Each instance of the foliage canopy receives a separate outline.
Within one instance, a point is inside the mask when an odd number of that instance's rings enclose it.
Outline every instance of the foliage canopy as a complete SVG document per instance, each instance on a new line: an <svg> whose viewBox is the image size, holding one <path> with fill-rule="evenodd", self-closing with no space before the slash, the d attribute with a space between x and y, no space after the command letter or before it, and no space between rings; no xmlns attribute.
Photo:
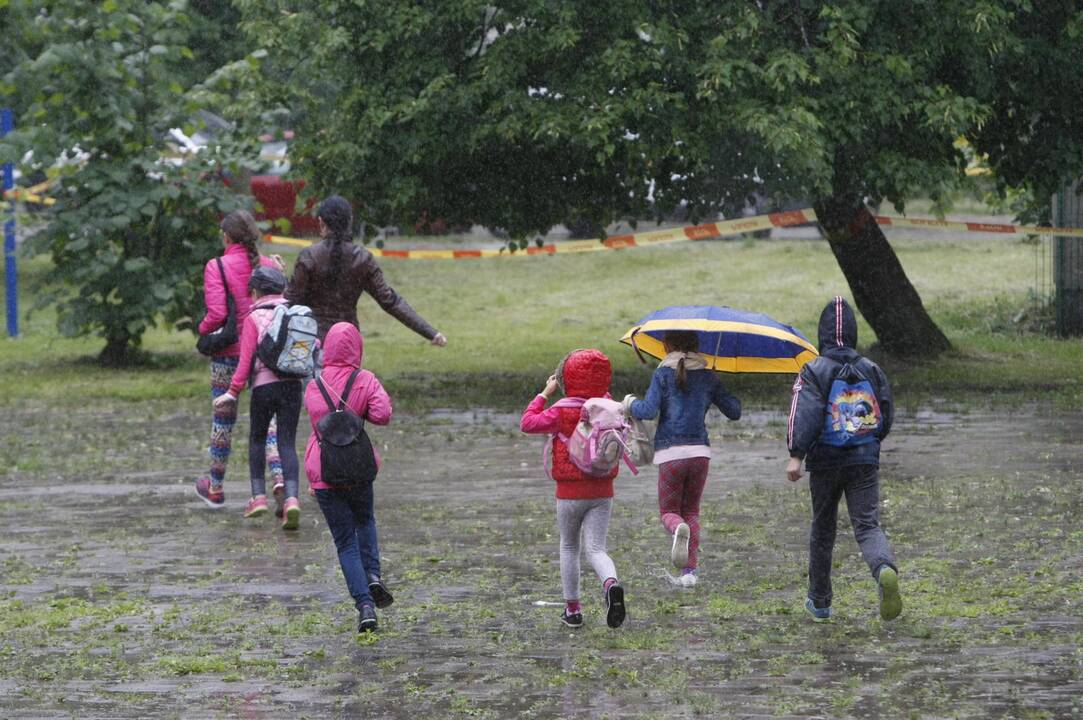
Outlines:
<svg viewBox="0 0 1083 720"><path fill-rule="evenodd" d="M1012 65L990 61L1020 50L1019 18L1034 12L1028 2L957 0L944 3L762 0L758 2L590 2L448 0L419 4L334 1L314 5L280 0L239 0L250 37L267 49L279 71L268 86L274 99L300 111L297 155L321 191L347 191L375 222L405 222L422 213L506 228L517 236L545 229L571 216L586 215L597 222L662 215L686 201L699 217L737 205L753 189L803 199L848 195L901 202L910 194L941 194L960 183L968 159L955 141L974 136L997 113L995 87Z"/></svg>
<svg viewBox="0 0 1083 720"><path fill-rule="evenodd" d="M50 253L55 265L54 281L38 295L38 304L57 302L60 328L66 334L98 333L107 340L102 360L123 363L137 346L144 331L162 314L170 321L190 315L200 276L194 270L218 247L217 216L244 201L223 182L224 173L242 168L248 147L226 144L191 157L171 157L165 138L172 127L193 131L197 107L182 80L195 55L188 46L194 29L184 3L113 0L89 4L71 0L37 4L36 12L24 15L32 28L37 47L10 70L4 81L9 88L19 88L24 105L16 130L1 146L7 159L21 160L24 171L48 173L57 182L51 191L58 203L47 210L40 231L30 241L33 250Z"/></svg>

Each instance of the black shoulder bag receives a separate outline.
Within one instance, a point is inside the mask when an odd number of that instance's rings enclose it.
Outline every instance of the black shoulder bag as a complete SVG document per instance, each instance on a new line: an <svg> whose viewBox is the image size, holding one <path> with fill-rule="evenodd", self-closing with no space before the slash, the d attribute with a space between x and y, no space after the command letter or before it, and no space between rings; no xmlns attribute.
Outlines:
<svg viewBox="0 0 1083 720"><path fill-rule="evenodd" d="M235 302L229 288L221 258L217 258L218 269L221 275L227 303L227 314L223 325L215 331L200 335L195 346L202 355L212 356L216 355L226 348L237 342L239 338L237 326L237 314Z"/></svg>
<svg viewBox="0 0 1083 720"><path fill-rule="evenodd" d="M320 453L321 470L320 475L322 482L334 487L345 487L374 481L377 474L376 458L370 440L364 429L364 420L345 405L358 373L359 368L350 375L338 404L334 403L320 377L315 381L328 407L331 411L317 422L315 427Z"/></svg>

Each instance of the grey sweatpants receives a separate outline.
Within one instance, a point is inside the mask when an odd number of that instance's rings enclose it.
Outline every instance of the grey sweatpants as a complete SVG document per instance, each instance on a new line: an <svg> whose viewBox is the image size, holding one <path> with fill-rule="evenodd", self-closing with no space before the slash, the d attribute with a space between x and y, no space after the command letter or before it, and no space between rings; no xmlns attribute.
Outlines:
<svg viewBox="0 0 1083 720"><path fill-rule="evenodd" d="M560 537L560 566L564 597L567 602L580 599L580 549L582 537L587 560L601 581L616 577L615 565L606 551L606 539L613 498L582 500L556 499L557 520Z"/></svg>
<svg viewBox="0 0 1083 720"><path fill-rule="evenodd" d="M833 597L831 580L832 556L838 527L838 504L844 493L855 537L864 559L875 578L880 566L885 564L897 569L893 552L879 521L879 490L878 467L871 465L858 465L825 470L810 471L809 485L811 494L813 516L810 537L809 576L809 596L818 608L830 607Z"/></svg>

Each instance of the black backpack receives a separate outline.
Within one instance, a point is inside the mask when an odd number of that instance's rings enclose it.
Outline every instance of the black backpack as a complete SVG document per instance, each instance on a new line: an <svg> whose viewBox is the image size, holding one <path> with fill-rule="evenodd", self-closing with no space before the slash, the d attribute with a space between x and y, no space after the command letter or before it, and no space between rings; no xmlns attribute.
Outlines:
<svg viewBox="0 0 1083 720"><path fill-rule="evenodd" d="M370 439L364 429L364 420L345 405L358 373L359 369L350 374L337 407L318 376L315 381L331 412L320 419L316 424L316 434L320 451L321 481L331 486L340 487L373 482L377 474L376 460Z"/></svg>

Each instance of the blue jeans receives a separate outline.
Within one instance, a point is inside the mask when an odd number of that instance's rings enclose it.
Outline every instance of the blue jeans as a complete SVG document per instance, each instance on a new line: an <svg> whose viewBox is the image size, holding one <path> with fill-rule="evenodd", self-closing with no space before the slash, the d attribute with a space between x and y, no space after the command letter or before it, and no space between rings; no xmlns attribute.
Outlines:
<svg viewBox="0 0 1083 720"><path fill-rule="evenodd" d="M337 549L340 565L350 593L358 610L364 605L374 605L368 589L369 579L380 575L379 555L372 483L364 483L341 489L316 489L316 498L323 513Z"/></svg>
<svg viewBox="0 0 1083 720"><path fill-rule="evenodd" d="M826 470L811 470L809 479L813 516L810 537L809 576L809 596L817 608L830 607L833 599L831 579L832 557L837 533L839 501L844 494L855 537L865 561L874 577L883 564L897 570L894 555L879 520L879 490L878 467L874 465L855 465Z"/></svg>

